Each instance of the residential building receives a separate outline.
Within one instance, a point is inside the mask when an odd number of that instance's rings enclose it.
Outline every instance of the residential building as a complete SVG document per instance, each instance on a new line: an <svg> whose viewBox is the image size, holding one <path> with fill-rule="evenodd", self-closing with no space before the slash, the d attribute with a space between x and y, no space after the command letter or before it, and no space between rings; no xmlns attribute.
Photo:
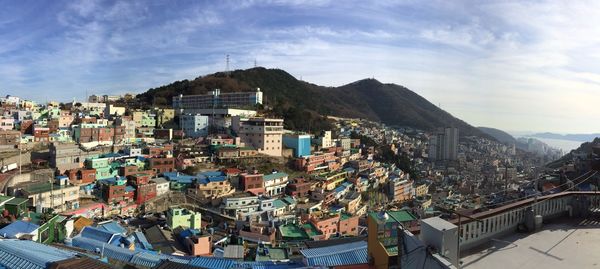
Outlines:
<svg viewBox="0 0 600 269"><path fill-rule="evenodd" d="M175 171L175 159L171 157L155 157L151 158L147 158L149 167L155 174L159 174L167 172L171 172Z"/></svg>
<svg viewBox="0 0 600 269"><path fill-rule="evenodd" d="M289 184L287 186L286 193L292 196L297 197L307 197L309 194L313 185L310 181L304 178L296 178L291 180Z"/></svg>
<svg viewBox="0 0 600 269"><path fill-rule="evenodd" d="M56 182L50 182L32 183L20 187L16 187L18 194L18 196L29 199L30 203L29 206L36 207L36 210L41 213L45 209L52 209L57 213L69 210L77 209L79 206L79 187L69 183L69 178L64 176L60 176L56 178Z"/></svg>
<svg viewBox="0 0 600 269"><path fill-rule="evenodd" d="M50 130L48 127L43 127L39 125L34 125L33 129L34 141L37 142L49 142L49 138Z"/></svg>
<svg viewBox="0 0 600 269"><path fill-rule="evenodd" d="M223 213L230 216L237 217L241 217L242 215L256 212L260 210L260 204L259 197L245 192L241 193L236 193L231 196L223 198L221 208Z"/></svg>
<svg viewBox="0 0 600 269"><path fill-rule="evenodd" d="M113 119L117 117L122 116L124 115L126 111L126 107L121 107L115 106L111 104L106 104L105 108L104 109L104 115L106 118Z"/></svg>
<svg viewBox="0 0 600 269"><path fill-rule="evenodd" d="M1 130L0 133L0 146L15 146L19 144L21 136L21 132L17 130Z"/></svg>
<svg viewBox="0 0 600 269"><path fill-rule="evenodd" d="M0 117L0 130L5 131L9 130L13 130L15 126L15 119L11 117Z"/></svg>
<svg viewBox="0 0 600 269"><path fill-rule="evenodd" d="M240 139L240 143L244 146L249 146L255 148L260 153L272 156L282 156L282 150L283 119L253 118L242 118L238 116L232 118L232 128Z"/></svg>
<svg viewBox="0 0 600 269"><path fill-rule="evenodd" d="M216 199L225 196L233 194L235 190L227 179L227 177L220 172L213 173L200 174L198 180L193 188L188 189L188 193L191 193L203 199Z"/></svg>
<svg viewBox="0 0 600 269"><path fill-rule="evenodd" d="M430 137L429 144L429 159L434 161L439 160L456 160L458 155L459 132L458 128L453 127L449 127L440 130L436 132Z"/></svg>
<svg viewBox="0 0 600 269"><path fill-rule="evenodd" d="M153 112L156 116L156 126L159 127L163 127L166 125L173 123L173 121L175 117L175 109L169 108L155 108L154 107Z"/></svg>
<svg viewBox="0 0 600 269"><path fill-rule="evenodd" d="M162 177L157 177L159 178L155 178L151 179L151 182L154 182L156 185L156 195L159 196L166 194L169 190L169 181Z"/></svg>
<svg viewBox="0 0 600 269"><path fill-rule="evenodd" d="M287 147L293 149L293 155L295 158L309 156L311 153L311 136L307 134L284 134L282 140L283 138L283 144Z"/></svg>
<svg viewBox="0 0 600 269"><path fill-rule="evenodd" d="M263 176L264 187L265 189L265 194L269 196L277 196L285 193L286 186L288 185L288 174L281 172L275 172L277 173L267 174Z"/></svg>
<svg viewBox="0 0 600 269"><path fill-rule="evenodd" d="M143 184L139 184L136 186L135 197L135 203L139 205L144 203L149 200L157 196L157 184L152 182L148 182Z"/></svg>
<svg viewBox="0 0 600 269"><path fill-rule="evenodd" d="M208 135L209 117L198 114L183 114L179 116L179 123L180 127L183 131L186 137L202 137Z"/></svg>
<svg viewBox="0 0 600 269"><path fill-rule="evenodd" d="M259 194L264 194L265 191L264 186L263 174L250 174L242 173L244 174L240 174L240 187L242 190L250 192L258 195Z"/></svg>
<svg viewBox="0 0 600 269"><path fill-rule="evenodd" d="M170 207L167 213L167 225L172 229L179 227L189 228L196 229L201 229L201 214L196 212L190 211L186 209L174 207Z"/></svg>
<svg viewBox="0 0 600 269"><path fill-rule="evenodd" d="M94 169L77 168L73 168L73 169L68 170L66 174L68 177L71 184L78 185L83 185L93 183L96 179L96 170Z"/></svg>
<svg viewBox="0 0 600 269"><path fill-rule="evenodd" d="M401 202L409 200L413 198L413 183L411 180L399 178L391 178L388 184L388 193L391 201L396 202Z"/></svg>
<svg viewBox="0 0 600 269"><path fill-rule="evenodd" d="M156 125L156 115L152 114L147 111L134 111L132 112L132 116L133 122L134 120L136 124L136 128L147 127L155 127Z"/></svg>

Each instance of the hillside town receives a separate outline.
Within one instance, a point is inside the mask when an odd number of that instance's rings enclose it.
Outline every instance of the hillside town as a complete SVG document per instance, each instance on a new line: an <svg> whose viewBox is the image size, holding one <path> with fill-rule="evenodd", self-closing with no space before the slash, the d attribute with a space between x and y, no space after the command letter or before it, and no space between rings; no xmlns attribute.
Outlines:
<svg viewBox="0 0 600 269"><path fill-rule="evenodd" d="M314 133L286 129L286 119L274 116L263 104L264 96L260 89L225 94L216 89L205 95L180 95L174 97L170 106L144 108L136 104L134 95L91 95L84 101L38 103L13 96L0 98L3 113L0 119L1 197L0 237L13 240L0 240L6 248L23 248L44 252L42 269L51 262L60 268L76 268L86 263L103 268L182 268L344 268L348 265L363 265L367 268L389 268L398 252L398 227L411 231L421 230L429 218L450 219L459 214L484 212L513 201L556 192L576 169L574 163L559 172L544 169L544 156L528 153L486 137L462 136L459 129L451 126L432 131L390 126L364 119L328 117L334 128ZM430 268L451 268L456 261L419 249ZM415 247L424 244L416 237L405 236ZM585 188L598 188L588 183Z"/></svg>

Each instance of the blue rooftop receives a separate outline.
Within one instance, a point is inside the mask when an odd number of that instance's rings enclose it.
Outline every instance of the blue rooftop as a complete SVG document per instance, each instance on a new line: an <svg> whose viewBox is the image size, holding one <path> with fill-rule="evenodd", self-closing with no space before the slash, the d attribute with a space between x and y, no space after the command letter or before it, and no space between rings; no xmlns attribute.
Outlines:
<svg viewBox="0 0 600 269"><path fill-rule="evenodd" d="M33 232L39 228L39 226L33 223L28 222L20 220L18 220L0 229L0 236L7 238L16 239L18 234L29 234Z"/></svg>
<svg viewBox="0 0 600 269"><path fill-rule="evenodd" d="M77 253L56 248L32 241L24 240L0 240L0 267L20 269L46 269L50 263L75 257Z"/></svg>
<svg viewBox="0 0 600 269"><path fill-rule="evenodd" d="M360 241L351 243L319 248L315 248L300 250L305 259L308 266L313 266L317 265L326 266L334 266L358 264L363 264L368 262L367 249L367 241Z"/></svg>
<svg viewBox="0 0 600 269"><path fill-rule="evenodd" d="M105 158L117 158L122 156L124 156L118 153L105 153L107 154L103 154L102 157Z"/></svg>
<svg viewBox="0 0 600 269"><path fill-rule="evenodd" d="M98 225L98 227L103 229L111 233L116 234L126 234L127 230L115 221L108 221L110 222L103 223Z"/></svg>
<svg viewBox="0 0 600 269"><path fill-rule="evenodd" d="M163 177L170 181L174 181L183 184L190 184L194 182L194 181L198 179L196 176L192 176L176 172L165 172L164 174L163 172Z"/></svg>
<svg viewBox="0 0 600 269"><path fill-rule="evenodd" d="M182 231L181 231L178 236L180 239L184 239L184 238L193 236L194 235L199 235L200 233L200 231L196 229L186 229Z"/></svg>
<svg viewBox="0 0 600 269"><path fill-rule="evenodd" d="M224 175L223 172L219 171L208 171L206 172L202 172L197 174L198 176L215 177L222 176Z"/></svg>
<svg viewBox="0 0 600 269"><path fill-rule="evenodd" d="M117 182L118 181L125 181L125 178L110 177L108 178L99 179L96 181L98 181L105 184L111 185L115 185Z"/></svg>
<svg viewBox="0 0 600 269"><path fill-rule="evenodd" d="M116 235L116 233L109 232L109 231L99 227L97 227L85 226L79 235L81 237L87 238L99 241L103 243L107 243L111 242Z"/></svg>
<svg viewBox="0 0 600 269"><path fill-rule="evenodd" d="M200 176L199 181L199 183L203 184L207 184L211 182L222 182L227 180L227 177L225 176L216 176L212 177Z"/></svg>
<svg viewBox="0 0 600 269"><path fill-rule="evenodd" d="M134 235L136 242L136 249L137 247L141 247L144 249L148 250L152 250L153 248L151 244L148 241L146 237L142 232L137 231L132 234Z"/></svg>
<svg viewBox="0 0 600 269"><path fill-rule="evenodd" d="M125 188L125 191L128 192L134 192L135 190L135 188L131 186L127 185Z"/></svg>

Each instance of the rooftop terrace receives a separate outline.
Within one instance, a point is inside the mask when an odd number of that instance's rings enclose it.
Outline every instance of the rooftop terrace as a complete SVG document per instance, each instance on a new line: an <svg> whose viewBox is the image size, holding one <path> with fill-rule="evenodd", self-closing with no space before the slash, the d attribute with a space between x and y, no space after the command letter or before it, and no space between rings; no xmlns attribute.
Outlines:
<svg viewBox="0 0 600 269"><path fill-rule="evenodd" d="M558 268L594 268L600 266L600 262L597 256L597 251L600 240L600 217L595 217L581 220L567 219L558 219L546 225L538 232L530 234L526 233L515 233L494 240L466 254L462 259L462 268L474 269L479 268L543 268L547 269Z"/></svg>

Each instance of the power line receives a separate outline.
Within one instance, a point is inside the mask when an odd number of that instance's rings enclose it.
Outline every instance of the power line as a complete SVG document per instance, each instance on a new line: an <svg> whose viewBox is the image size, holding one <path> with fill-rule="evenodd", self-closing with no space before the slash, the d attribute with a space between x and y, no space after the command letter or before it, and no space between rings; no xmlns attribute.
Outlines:
<svg viewBox="0 0 600 269"><path fill-rule="evenodd" d="M500 203L494 204L494 206L498 206L512 203L513 202L523 200L534 197L538 196L537 192L536 194L529 195L527 196L514 199L506 201ZM559 188L579 179L585 176L591 172L593 171L589 171L572 180L566 182L560 185L553 188L552 190ZM558 192L559 193L570 190L572 188L581 184L581 182L566 190ZM584 180L585 181L590 178L589 177ZM543 195L542 197L545 196L549 196L547 195ZM596 173L598 172L594 172L594 176ZM590 177L593 176L592 174ZM487 195L490 196L492 195ZM490 207L485 207L488 208Z"/></svg>

